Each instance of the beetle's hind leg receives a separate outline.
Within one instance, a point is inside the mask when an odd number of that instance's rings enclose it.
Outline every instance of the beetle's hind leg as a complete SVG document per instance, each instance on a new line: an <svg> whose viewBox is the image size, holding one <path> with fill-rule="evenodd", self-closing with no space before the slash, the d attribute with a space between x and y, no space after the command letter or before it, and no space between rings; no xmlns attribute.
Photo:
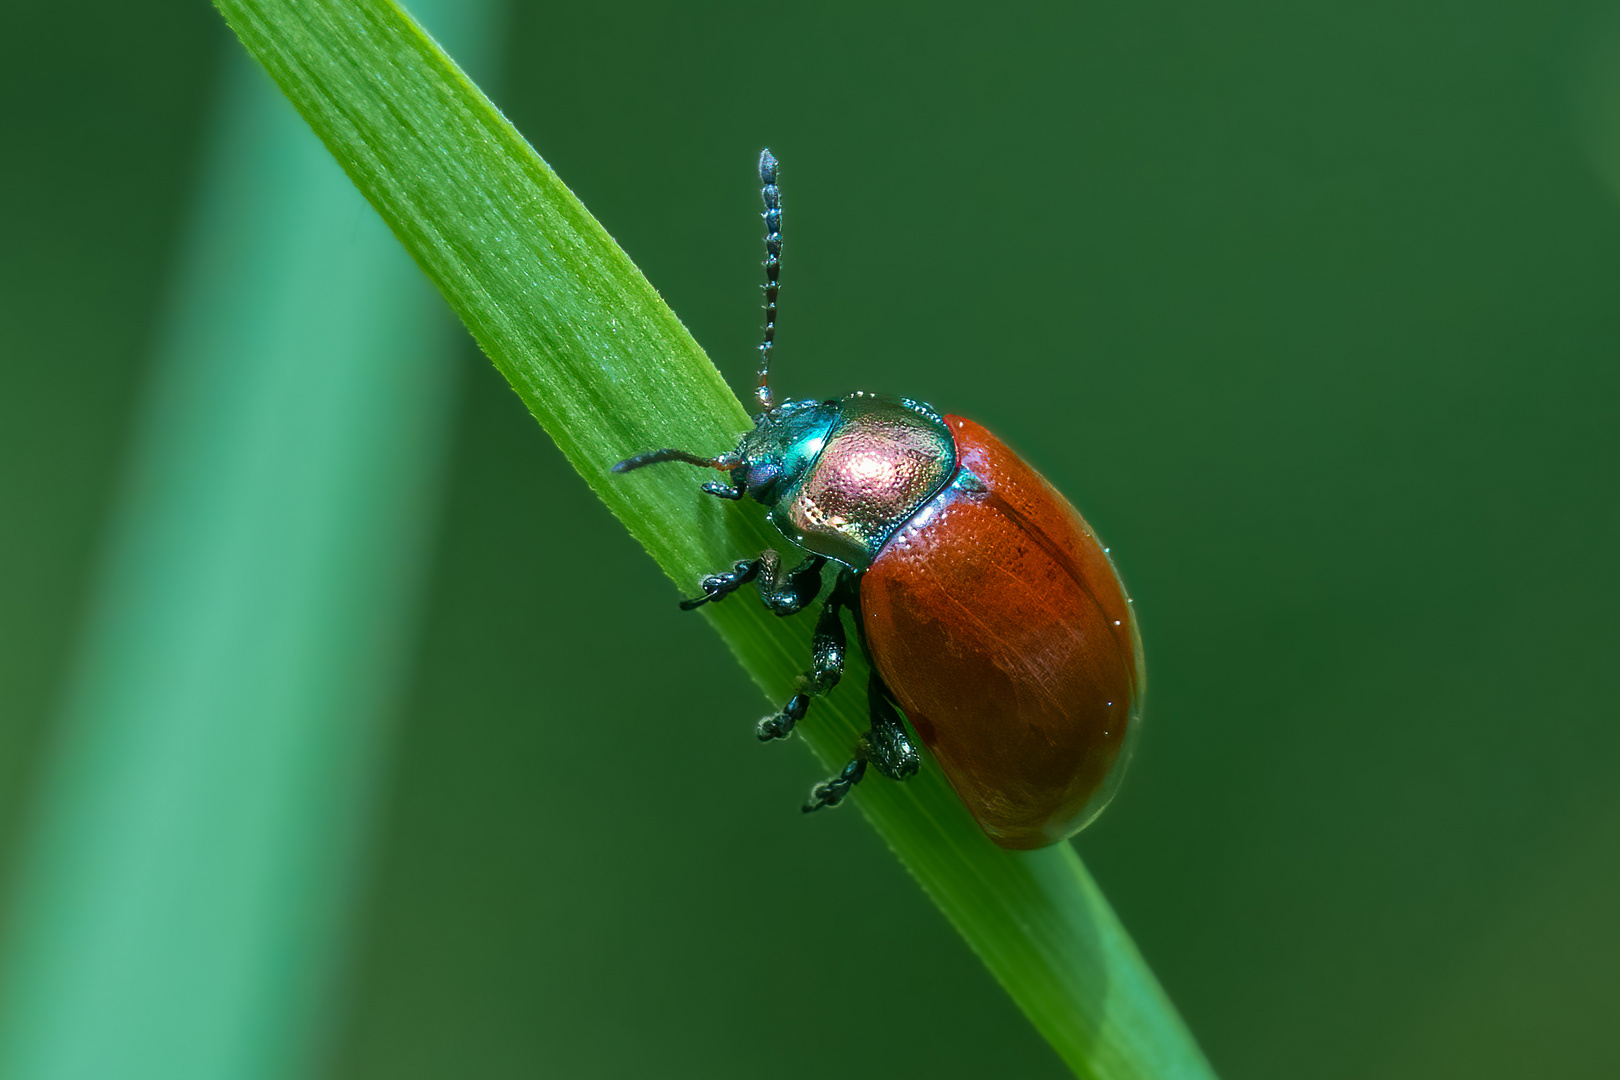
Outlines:
<svg viewBox="0 0 1620 1080"><path fill-rule="evenodd" d="M803 808L806 813L837 805L864 776L868 762L889 779L902 781L914 776L920 768L920 753L894 706L892 694L874 670L867 685L872 727L858 745L855 756L836 776L815 786Z"/></svg>
<svg viewBox="0 0 1620 1080"><path fill-rule="evenodd" d="M786 738L806 713L812 697L820 696L833 688L841 678L847 652L847 639L841 613L846 607L852 607L855 586L853 576L844 571L822 605L812 637L812 668L805 673L802 690L794 695L780 711L759 721L756 730L761 741Z"/></svg>
<svg viewBox="0 0 1620 1080"><path fill-rule="evenodd" d="M873 670L868 685L871 727L859 747L870 762L885 776L896 781L908 780L919 772L921 761L920 752L896 709L892 693L877 673Z"/></svg>
<svg viewBox="0 0 1620 1080"><path fill-rule="evenodd" d="M815 785L809 798L802 807L803 812L808 813L824 808L838 805L849 792L864 776L868 762L859 753L846 765L837 776Z"/></svg>

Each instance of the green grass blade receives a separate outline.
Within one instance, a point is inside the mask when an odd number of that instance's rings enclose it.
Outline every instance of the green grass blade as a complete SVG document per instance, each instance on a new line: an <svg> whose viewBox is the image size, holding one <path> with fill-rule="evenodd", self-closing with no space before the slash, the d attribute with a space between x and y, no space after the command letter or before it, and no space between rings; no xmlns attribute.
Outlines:
<svg viewBox="0 0 1620 1080"><path fill-rule="evenodd" d="M606 469L628 453L672 444L710 452L729 448L748 422L743 408L658 294L535 152L431 40L387 0L215 0L236 33L273 76L466 323L484 350L596 493L684 590L705 573L776 542L758 509L701 497L691 476L674 470L612 478ZM867 782L854 800L1014 999L1078 1075L1100 1077L1208 1077L1210 1068L1103 898L1067 844L1025 855L1001 851L984 838L932 764L908 785ZM807 658L807 627L799 620L778 620L748 602L704 610L740 661L773 700L783 700ZM863 671L854 670L806 727L805 738L828 765L842 764L861 729Z"/></svg>
<svg viewBox="0 0 1620 1080"><path fill-rule="evenodd" d="M418 272L265 74L233 49L211 129L210 149L165 336L155 355L95 598L21 854L0 982L0 1075L9 1080L243 1080L304 1075L321 1054L361 869L372 784L403 683L452 415L459 331ZM488 37L489 3L461 0L436 12L469 47Z"/></svg>

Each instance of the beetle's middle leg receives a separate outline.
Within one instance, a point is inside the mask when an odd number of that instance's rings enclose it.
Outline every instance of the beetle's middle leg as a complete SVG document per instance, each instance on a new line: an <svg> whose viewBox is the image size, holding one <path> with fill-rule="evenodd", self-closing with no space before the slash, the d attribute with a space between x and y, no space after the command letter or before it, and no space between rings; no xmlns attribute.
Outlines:
<svg viewBox="0 0 1620 1080"><path fill-rule="evenodd" d="M760 720L756 730L761 741L786 738L806 713L812 697L820 696L833 688L841 678L847 653L847 639L842 617L842 610L853 607L857 579L846 569L841 574L822 606L812 638L812 665L803 678L802 689L789 700L782 710Z"/></svg>

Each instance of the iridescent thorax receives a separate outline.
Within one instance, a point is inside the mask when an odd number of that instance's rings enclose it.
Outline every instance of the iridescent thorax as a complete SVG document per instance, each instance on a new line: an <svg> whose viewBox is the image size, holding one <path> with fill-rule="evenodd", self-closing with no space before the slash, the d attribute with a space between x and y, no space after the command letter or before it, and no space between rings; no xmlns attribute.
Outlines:
<svg viewBox="0 0 1620 1080"><path fill-rule="evenodd" d="M782 475L782 486L771 492L771 519L784 535L807 550L832 558L857 570L869 565L892 533L948 483L956 469L955 443L942 418L928 406L912 401L856 392L836 402L817 404L827 423L805 424L806 432L783 450L778 459L803 465L797 476Z"/></svg>

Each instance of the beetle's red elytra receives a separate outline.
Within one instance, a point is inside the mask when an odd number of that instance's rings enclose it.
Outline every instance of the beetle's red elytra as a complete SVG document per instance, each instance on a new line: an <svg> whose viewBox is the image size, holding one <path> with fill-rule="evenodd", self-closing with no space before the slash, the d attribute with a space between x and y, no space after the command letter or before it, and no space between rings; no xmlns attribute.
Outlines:
<svg viewBox="0 0 1620 1080"><path fill-rule="evenodd" d="M1044 846L1070 836L1095 817L1113 794L1134 725L1144 677L1133 609L1108 555L1080 514L1035 471L978 423L947 415L960 466L984 484L981 492L949 487L898 529L860 579L861 611L871 657L912 725L980 826L1001 846L1024 849Z"/></svg>

